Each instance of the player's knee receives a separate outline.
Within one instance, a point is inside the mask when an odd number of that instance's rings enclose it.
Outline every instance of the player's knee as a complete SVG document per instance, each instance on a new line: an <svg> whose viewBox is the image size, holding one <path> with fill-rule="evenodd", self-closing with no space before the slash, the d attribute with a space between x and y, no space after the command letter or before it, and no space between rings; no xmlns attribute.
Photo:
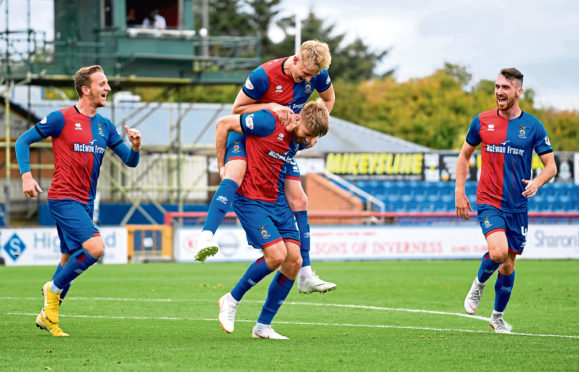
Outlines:
<svg viewBox="0 0 579 372"><path fill-rule="evenodd" d="M267 264L270 269L275 270L281 266L281 265L284 261L286 257L286 252L282 250L277 250L274 252L269 252L265 255L265 259Z"/></svg>
<svg viewBox="0 0 579 372"><path fill-rule="evenodd" d="M84 249L92 256L96 259L98 259L102 257L104 253L105 247L103 239L99 237L95 237L90 239L84 244L83 245Z"/></svg>
<svg viewBox="0 0 579 372"><path fill-rule="evenodd" d="M490 250L489 253L491 260L497 263L501 263L505 261L508 256L508 248L506 249L498 249Z"/></svg>

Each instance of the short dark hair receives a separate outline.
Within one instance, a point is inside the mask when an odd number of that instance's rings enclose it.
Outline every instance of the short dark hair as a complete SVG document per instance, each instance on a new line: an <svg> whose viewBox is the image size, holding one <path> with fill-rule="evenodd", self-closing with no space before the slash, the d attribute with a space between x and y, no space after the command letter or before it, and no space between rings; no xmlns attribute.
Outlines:
<svg viewBox="0 0 579 372"><path fill-rule="evenodd" d="M524 75L517 69L513 67L511 68L503 68L500 72L500 74L504 76L506 79L510 81L517 80L520 82L520 85L522 88Z"/></svg>
<svg viewBox="0 0 579 372"><path fill-rule="evenodd" d="M101 66L97 65L92 66L84 67L78 70L75 76L75 88L78 94L79 98L82 97L82 86L89 86L90 82L90 76L95 73L100 72L104 72Z"/></svg>

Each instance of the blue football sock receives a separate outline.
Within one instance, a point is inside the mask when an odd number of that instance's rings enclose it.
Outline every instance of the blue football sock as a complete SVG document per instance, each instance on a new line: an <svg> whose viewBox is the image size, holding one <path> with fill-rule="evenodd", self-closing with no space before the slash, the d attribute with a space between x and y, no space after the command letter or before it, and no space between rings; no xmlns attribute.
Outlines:
<svg viewBox="0 0 579 372"><path fill-rule="evenodd" d="M278 271L276 274L269 287L268 296L262 308L262 310L257 322L266 325L270 325L274 317L287 297L295 281L291 280Z"/></svg>
<svg viewBox="0 0 579 372"><path fill-rule="evenodd" d="M478 274L478 279L480 283L485 283L492 274L496 271L500 264L493 261L490 257L488 252L483 255L479 269Z"/></svg>
<svg viewBox="0 0 579 372"><path fill-rule="evenodd" d="M270 274L272 271L267 265L264 257L261 257L250 265L245 273L239 281L231 292L232 297L239 302L247 291L248 291L266 276Z"/></svg>
<svg viewBox="0 0 579 372"><path fill-rule="evenodd" d="M307 211L307 210L294 212L298 228L300 232L300 239L301 243L300 252L303 262L302 263L302 267L309 266L311 265L309 252L310 250L310 227L308 221Z"/></svg>
<svg viewBox="0 0 579 372"><path fill-rule="evenodd" d="M53 285L59 289L63 289L73 281L77 277L90 267L92 265L97 262L97 259L95 258L83 248L81 248L74 253L68 260L66 264L59 273L54 276L53 281Z"/></svg>
<svg viewBox="0 0 579 372"><path fill-rule="evenodd" d="M504 275L499 272L495 285L495 295L494 310L497 312L504 312L510 298L515 278L515 270L509 275Z"/></svg>
<svg viewBox="0 0 579 372"><path fill-rule="evenodd" d="M223 179L219 187L214 195L210 204L203 230L209 230L214 234L225 217L233 200L236 191L239 187L236 182L230 179Z"/></svg>
<svg viewBox="0 0 579 372"><path fill-rule="evenodd" d="M62 287L62 293L61 291L60 296L61 300L64 299L72 283L67 283L63 289ZM59 263L52 278L53 282L54 280L54 278L61 272L62 268L62 266L60 262Z"/></svg>

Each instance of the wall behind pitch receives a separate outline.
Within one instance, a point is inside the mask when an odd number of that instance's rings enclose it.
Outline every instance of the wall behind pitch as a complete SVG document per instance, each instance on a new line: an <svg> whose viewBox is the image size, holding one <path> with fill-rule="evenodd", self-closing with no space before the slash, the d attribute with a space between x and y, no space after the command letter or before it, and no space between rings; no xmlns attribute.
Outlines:
<svg viewBox="0 0 579 372"><path fill-rule="evenodd" d="M486 241L478 227L368 227L354 226L326 227L318 226L311 229L311 248L310 255L313 260L372 260L405 259L479 259L486 250ZM547 259L579 259L579 225L530 225L526 245L522 258ZM216 235L220 250L216 256L208 259L208 262L251 261L261 257L261 251L248 246L244 231L240 228L219 228ZM177 262L194 262L194 253L201 228L178 228L174 236L174 253Z"/></svg>
<svg viewBox="0 0 579 372"><path fill-rule="evenodd" d="M2 257L7 265L16 265L20 266L31 265L56 265L60 260L60 242L56 228L22 228L20 229L0 229L0 257ZM102 260L103 263L127 263L127 230L123 227L100 227L101 235L105 243L105 253Z"/></svg>

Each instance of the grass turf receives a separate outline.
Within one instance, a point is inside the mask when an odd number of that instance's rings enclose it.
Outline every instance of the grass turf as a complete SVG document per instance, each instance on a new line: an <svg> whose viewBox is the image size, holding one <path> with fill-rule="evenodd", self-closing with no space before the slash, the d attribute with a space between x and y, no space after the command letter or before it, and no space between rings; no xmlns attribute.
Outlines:
<svg viewBox="0 0 579 372"><path fill-rule="evenodd" d="M76 280L62 306L60 326L72 337L56 338L34 327L34 318L42 306L41 285L52 276L53 267L0 267L0 370L77 370L84 367L93 370L300 370L317 371L340 370L492 370L501 369L530 370L575 370L579 364L579 313L577 309L577 290L579 286L579 261L517 261L517 277L505 319L514 326L513 335L495 335L484 319L463 316L463 301L478 268L478 261L415 261L315 262L313 266L323 279L337 282L338 290L327 294L299 295L295 286L273 322L275 330L291 339L287 341L251 339L251 330L259 314L271 277L267 277L247 294L238 308L235 333L228 335L220 328L217 319L217 299L233 287L248 263L96 265ZM494 299L494 275L488 282L477 316L489 317Z"/></svg>

